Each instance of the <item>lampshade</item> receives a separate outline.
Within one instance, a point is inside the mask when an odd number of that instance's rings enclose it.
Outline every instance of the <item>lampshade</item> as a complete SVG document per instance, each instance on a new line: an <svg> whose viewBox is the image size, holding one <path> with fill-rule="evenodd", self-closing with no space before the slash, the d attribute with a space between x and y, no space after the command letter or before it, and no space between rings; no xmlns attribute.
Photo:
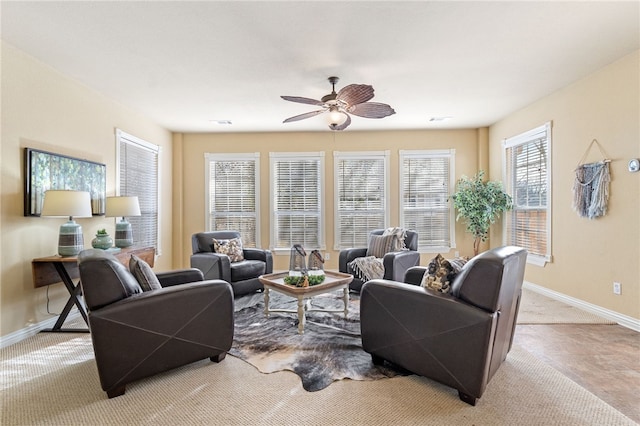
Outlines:
<svg viewBox="0 0 640 426"><path fill-rule="evenodd" d="M115 247L124 248L133 245L133 233L131 224L126 220L125 216L140 216L141 214L138 197L136 196L118 196L114 197L107 197L106 202L106 216L111 217L122 217L121 221L116 223Z"/></svg>
<svg viewBox="0 0 640 426"><path fill-rule="evenodd" d="M106 202L106 217L140 216L141 214L138 198L137 196L115 196L113 197L107 197Z"/></svg>
<svg viewBox="0 0 640 426"><path fill-rule="evenodd" d="M60 217L68 217L70 221L60 226L58 252L62 256L76 256L84 247L82 227L73 220L73 217L92 217L90 193L82 191L60 190L50 190L45 192L41 216Z"/></svg>
<svg viewBox="0 0 640 426"><path fill-rule="evenodd" d="M90 192L66 190L47 190L44 195L43 205L41 213L41 216L56 217L92 217Z"/></svg>

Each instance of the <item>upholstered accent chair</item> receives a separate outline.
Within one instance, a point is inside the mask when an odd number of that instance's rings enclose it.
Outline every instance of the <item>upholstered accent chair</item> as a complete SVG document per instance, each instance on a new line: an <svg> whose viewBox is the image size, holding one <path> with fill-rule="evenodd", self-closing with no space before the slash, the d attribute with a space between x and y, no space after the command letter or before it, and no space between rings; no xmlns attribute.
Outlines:
<svg viewBox="0 0 640 426"><path fill-rule="evenodd" d="M192 234L192 254L190 258L190 264L192 268L196 268L203 272L205 279L221 279L230 283L236 297L264 289L258 278L262 274L268 274L273 272L273 259L270 251L256 248L242 248L242 254L243 260L232 262L228 255L216 252L214 245L214 239L220 241L227 241L241 238L238 231L212 231Z"/></svg>
<svg viewBox="0 0 640 426"><path fill-rule="evenodd" d="M383 257L384 273L384 279L398 281L402 281L406 270L420 263L420 255L418 251L418 233L411 230L406 230L405 241L406 250L386 253ZM350 263L357 258L366 257L369 247L363 248L352 248L341 250L339 254L339 272L347 273L355 276L350 285L350 289L356 292L360 292L363 284L362 280L358 278ZM368 245L371 246L372 236L382 236L386 229L377 229L370 232Z"/></svg>
<svg viewBox="0 0 640 426"><path fill-rule="evenodd" d="M511 348L518 312L527 254L526 250L511 245L486 251L471 259L454 280L450 293L442 293L420 287L418 277L426 268L412 268L407 275L414 284L401 283L387 280L371 280L363 285L361 293L361 329L363 349L371 354L374 364L381 364L386 360L412 372L432 379L457 389L461 400L472 405L481 397L487 385L506 357Z"/></svg>
<svg viewBox="0 0 640 426"><path fill-rule="evenodd" d="M206 358L219 362L223 360L232 344L234 329L234 302L231 286L223 280L203 281L202 273L196 269L186 269L154 274L161 287L143 292L140 285L132 273L110 253L102 250L85 250L79 254L78 260L81 284L85 302L88 308L88 320L95 357L102 388L110 399L123 394L128 383ZM147 268L149 275L154 273Z"/></svg>

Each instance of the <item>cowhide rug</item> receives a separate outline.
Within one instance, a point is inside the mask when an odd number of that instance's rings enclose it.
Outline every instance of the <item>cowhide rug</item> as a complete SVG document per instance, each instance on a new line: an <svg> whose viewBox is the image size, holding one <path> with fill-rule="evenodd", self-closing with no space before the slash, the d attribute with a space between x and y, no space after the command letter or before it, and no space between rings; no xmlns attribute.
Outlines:
<svg viewBox="0 0 640 426"><path fill-rule="evenodd" d="M288 369L300 376L304 389L311 392L323 389L334 381L343 379L362 380L374 380L391 377L405 373L395 370L386 364L382 366L373 365L370 355L362 349L361 342L359 316L359 296L351 294L348 317L341 313L307 312L304 334L298 334L298 323L297 314L274 312L267 318L264 313L264 302L261 294L249 296L249 303L256 303L251 306L241 308L235 312L235 323L234 342L229 354L244 360L265 374ZM341 291L313 297L312 308L342 309ZM270 295L270 308L296 309L297 300L272 291ZM237 300L236 305L246 303L247 301Z"/></svg>

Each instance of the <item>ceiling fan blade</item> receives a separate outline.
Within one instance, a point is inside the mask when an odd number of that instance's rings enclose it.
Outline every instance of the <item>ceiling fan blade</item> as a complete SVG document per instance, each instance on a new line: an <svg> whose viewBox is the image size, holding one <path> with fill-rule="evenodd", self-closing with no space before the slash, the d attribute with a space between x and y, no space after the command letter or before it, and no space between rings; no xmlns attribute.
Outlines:
<svg viewBox="0 0 640 426"><path fill-rule="evenodd" d="M348 105L346 106L351 106L368 101L374 97L374 91L373 87L369 85L359 84L352 84L344 87L339 91L336 97L336 100L342 101Z"/></svg>
<svg viewBox="0 0 640 426"><path fill-rule="evenodd" d="M340 131L346 129L351 123L351 119L349 115L345 113L346 117L347 117L345 122L339 125L330 124L329 126L331 130Z"/></svg>
<svg viewBox="0 0 640 426"><path fill-rule="evenodd" d="M281 98L288 101L306 104L316 105L318 106L322 106L325 104L321 101L305 97L289 96L281 96Z"/></svg>
<svg viewBox="0 0 640 426"><path fill-rule="evenodd" d="M347 108L348 112L361 117L368 118L383 118L390 115L395 114L395 110L393 108L386 104L374 102L367 102L354 105Z"/></svg>
<svg viewBox="0 0 640 426"><path fill-rule="evenodd" d="M293 116L284 120L283 123L287 123L301 120L313 117L317 115L325 112L327 110L319 110L310 112L294 116Z"/></svg>

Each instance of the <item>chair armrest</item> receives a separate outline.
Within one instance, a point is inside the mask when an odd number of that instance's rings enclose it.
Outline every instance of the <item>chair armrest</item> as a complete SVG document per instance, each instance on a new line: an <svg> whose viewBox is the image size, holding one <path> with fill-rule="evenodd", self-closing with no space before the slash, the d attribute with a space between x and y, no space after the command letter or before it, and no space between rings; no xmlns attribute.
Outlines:
<svg viewBox="0 0 640 426"><path fill-rule="evenodd" d="M190 256L190 265L192 268L196 268L202 271L205 280L219 279L230 282L231 278L230 263L229 257L227 255L211 252L197 253Z"/></svg>
<svg viewBox="0 0 640 426"><path fill-rule="evenodd" d="M243 254L244 258L248 260L257 260L262 261L266 263L266 268L265 273L268 274L273 272L273 259L271 251L262 249L254 248L243 248Z"/></svg>
<svg viewBox="0 0 640 426"><path fill-rule="evenodd" d="M207 304L220 303L226 295L231 296L229 305L231 316L233 316L233 293L230 284L221 280L209 280L189 283L183 285L166 287L161 289L136 294L127 298L90 312L94 318L109 318L114 319L121 316L126 319L121 320L124 323L141 325L146 322L156 323L160 317L173 316L173 312L179 312L183 308L187 311L193 311L191 304L200 298L204 297L208 299Z"/></svg>
<svg viewBox="0 0 640 426"><path fill-rule="evenodd" d="M384 274L384 279L402 282L404 278L406 269L418 265L420 261L420 253L416 251L408 250L386 253L383 259L383 263L385 271Z"/></svg>
<svg viewBox="0 0 640 426"><path fill-rule="evenodd" d="M339 271L345 273L352 273L353 271L348 267L348 263L359 257L366 257L367 248L350 248L341 250L339 254Z"/></svg>
<svg viewBox="0 0 640 426"><path fill-rule="evenodd" d="M181 284L203 281L204 277L202 271L196 268L190 268L186 269L182 269L164 272L155 273L162 287L168 287Z"/></svg>
<svg viewBox="0 0 640 426"><path fill-rule="evenodd" d="M397 324L400 320L407 328L422 329L433 327L438 328L441 324L448 329L453 324L466 322L466 318L484 321L491 318L493 314L454 297L448 293L442 293L418 286L384 279L373 279L363 285L361 293L361 326L365 331L370 325L369 320L376 322L376 318L380 318L377 309L397 314L393 322Z"/></svg>
<svg viewBox="0 0 640 426"><path fill-rule="evenodd" d="M415 266L406 270L403 282L409 284L417 285L421 285L422 281L424 275L427 270L427 267L421 266Z"/></svg>

